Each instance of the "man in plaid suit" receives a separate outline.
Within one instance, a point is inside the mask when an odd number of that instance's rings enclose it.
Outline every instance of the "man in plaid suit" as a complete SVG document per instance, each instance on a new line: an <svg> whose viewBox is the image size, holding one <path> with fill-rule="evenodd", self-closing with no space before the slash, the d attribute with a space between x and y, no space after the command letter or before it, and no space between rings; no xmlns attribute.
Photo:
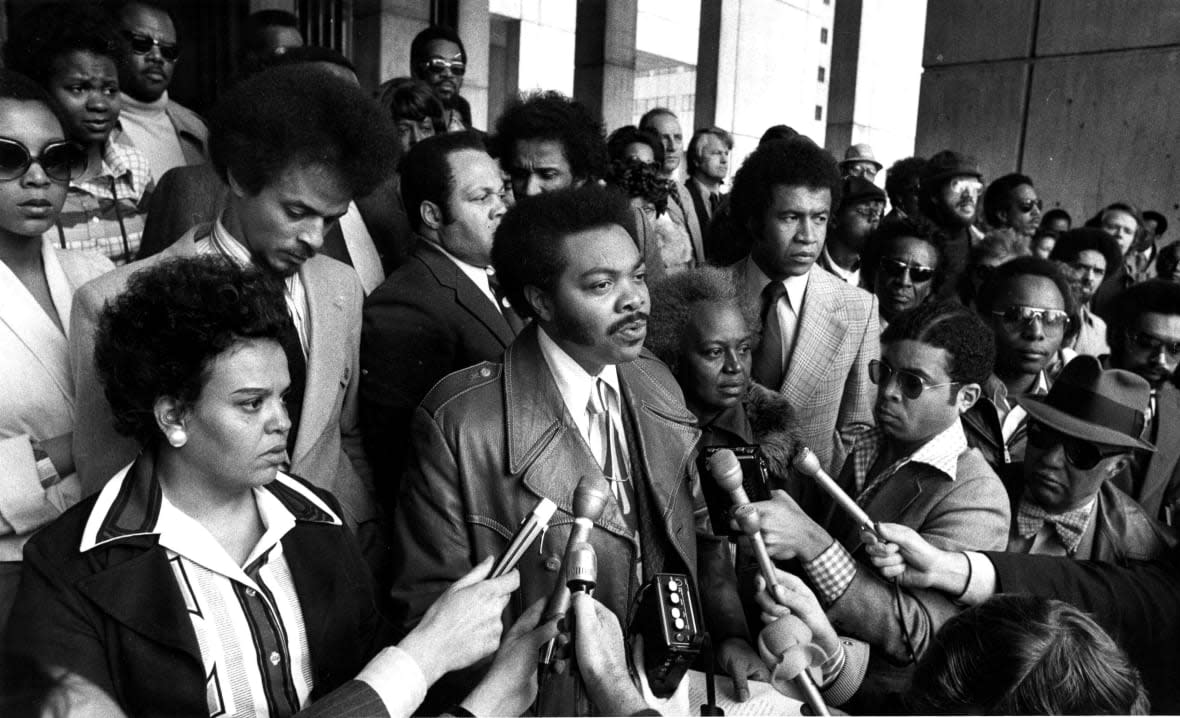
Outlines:
<svg viewBox="0 0 1180 718"><path fill-rule="evenodd" d="M802 443L812 449L831 474L839 470L858 435L872 426L872 391L868 374L869 362L879 356L878 302L872 294L844 282L814 265L823 248L832 208L840 203L841 181L835 157L804 137L761 144L737 172L731 196L734 219L751 234L750 254L733 265L734 276L746 299L761 311L763 339L754 359L753 379L782 393L791 404L798 421L796 429Z"/></svg>

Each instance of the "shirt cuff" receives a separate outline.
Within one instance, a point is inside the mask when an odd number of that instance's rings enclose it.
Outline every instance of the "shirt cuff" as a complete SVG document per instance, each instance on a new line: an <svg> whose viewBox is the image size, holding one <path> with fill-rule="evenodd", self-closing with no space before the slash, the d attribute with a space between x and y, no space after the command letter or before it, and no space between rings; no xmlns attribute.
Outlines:
<svg viewBox="0 0 1180 718"><path fill-rule="evenodd" d="M955 599L960 604L970 606L977 605L985 601L995 593L997 580L995 568L991 562L984 554L971 551L963 552L968 559L970 571L966 587L963 593Z"/></svg>
<svg viewBox="0 0 1180 718"><path fill-rule="evenodd" d="M816 589L819 597L825 607L829 607L843 595L855 577L857 570L855 561L839 542L834 542L812 561L803 563L804 572Z"/></svg>
<svg viewBox="0 0 1180 718"><path fill-rule="evenodd" d="M389 646L378 653L362 670L355 678L367 684L376 692L388 711L389 715L395 718L412 715L425 698L428 687L425 677L415 660L406 652L395 646Z"/></svg>
<svg viewBox="0 0 1180 718"><path fill-rule="evenodd" d="M870 655L870 648L868 644L858 640L846 637L840 637L843 659L838 673L830 678L825 674L825 684L821 692L826 702L832 706L839 706L850 700L860 687L867 672L867 667Z"/></svg>

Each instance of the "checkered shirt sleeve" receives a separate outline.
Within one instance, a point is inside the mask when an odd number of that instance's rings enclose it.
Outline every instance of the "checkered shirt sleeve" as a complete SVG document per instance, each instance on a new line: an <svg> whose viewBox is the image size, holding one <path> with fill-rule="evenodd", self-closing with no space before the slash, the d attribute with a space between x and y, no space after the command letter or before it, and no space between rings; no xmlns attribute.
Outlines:
<svg viewBox="0 0 1180 718"><path fill-rule="evenodd" d="M842 596L851 583L857 572L857 565L845 548L836 540L812 561L803 564L803 568L808 578L817 591L818 596L825 607L829 607Z"/></svg>

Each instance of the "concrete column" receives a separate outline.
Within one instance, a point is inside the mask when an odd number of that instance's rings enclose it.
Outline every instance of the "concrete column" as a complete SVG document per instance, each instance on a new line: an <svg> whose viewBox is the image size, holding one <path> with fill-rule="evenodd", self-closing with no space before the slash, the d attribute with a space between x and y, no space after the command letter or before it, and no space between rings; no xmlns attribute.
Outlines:
<svg viewBox="0 0 1180 718"><path fill-rule="evenodd" d="M575 50L574 97L602 116L608 129L630 124L634 99L634 78L636 59L636 31L639 0L579 0L577 7Z"/></svg>
<svg viewBox="0 0 1180 718"><path fill-rule="evenodd" d="M489 69L490 21L489 0L466 0L459 3L457 31L464 44L467 54L467 73L464 78L461 94L469 103L471 108L473 125L478 128L487 128L489 120Z"/></svg>
<svg viewBox="0 0 1180 718"><path fill-rule="evenodd" d="M701 9L698 39L698 57L696 70L695 117L697 127L716 126L731 130L735 127L736 93L736 83L738 59L738 37L740 0L700 0Z"/></svg>
<svg viewBox="0 0 1180 718"><path fill-rule="evenodd" d="M353 0L353 58L362 86L371 90L387 79L410 74L410 45L414 36L430 24L431 0ZM470 54L472 48L470 41L464 40Z"/></svg>
<svg viewBox="0 0 1180 718"><path fill-rule="evenodd" d="M825 148L841 159L846 148L851 145L855 121L856 93L861 40L861 28L863 12L863 0L841 0L835 5L832 39L832 54L829 72L828 117Z"/></svg>

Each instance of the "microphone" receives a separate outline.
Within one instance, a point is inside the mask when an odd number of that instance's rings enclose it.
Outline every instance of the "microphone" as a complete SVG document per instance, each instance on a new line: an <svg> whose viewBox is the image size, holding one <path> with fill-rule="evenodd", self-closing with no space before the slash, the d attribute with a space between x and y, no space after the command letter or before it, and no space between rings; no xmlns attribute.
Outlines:
<svg viewBox="0 0 1180 718"><path fill-rule="evenodd" d="M735 454L727 449L722 449L709 457L705 465L719 487L728 492L734 504L733 515L742 531L749 537L768 591L773 597L773 588L777 583L774 564L770 557L761 533L760 518L756 509L750 505L749 499L743 485L744 479L741 467Z"/></svg>
<svg viewBox="0 0 1180 718"><path fill-rule="evenodd" d="M818 649L811 644L812 632L805 623L796 616L788 614L767 625L760 634L758 641L763 653L771 656L775 664L772 679L777 688L780 681L792 681L814 713L820 716L830 716L814 679L808 670Z"/></svg>
<svg viewBox="0 0 1180 718"><path fill-rule="evenodd" d="M597 569L596 552L589 543L581 543L573 548L569 557L569 563L567 587L571 595L581 591L591 596L596 585L597 575Z"/></svg>
<svg viewBox="0 0 1180 718"><path fill-rule="evenodd" d="M564 628L564 618L569 610L571 597L568 579L573 551L580 544L588 544L593 524L602 514L611 492L605 476L599 474L595 476L582 476L572 496L572 511L575 518L567 543L558 580L548 600L541 623L546 623L555 619L559 621L559 628ZM554 662L557 645L557 638L550 640L542 650L541 664L548 666Z"/></svg>
<svg viewBox="0 0 1180 718"><path fill-rule="evenodd" d="M801 473L815 480L825 492L829 494L839 507L847 513L856 521L859 528L869 531L875 535L875 523L869 516L823 469L814 453L808 447L801 447L795 457L793 467Z"/></svg>

